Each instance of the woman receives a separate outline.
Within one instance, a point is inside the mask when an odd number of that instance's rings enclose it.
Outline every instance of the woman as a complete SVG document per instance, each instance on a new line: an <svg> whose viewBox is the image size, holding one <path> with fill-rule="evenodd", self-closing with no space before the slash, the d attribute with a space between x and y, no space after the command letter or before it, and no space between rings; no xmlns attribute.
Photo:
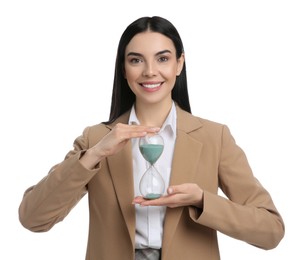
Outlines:
<svg viewBox="0 0 301 260"><path fill-rule="evenodd" d="M269 194L254 176L243 151L236 144L227 126L191 115L186 78L184 50L181 39L175 27L168 21L160 17L144 17L135 21L127 27L120 39L117 55L110 117L108 121L91 127L87 127L74 143L74 149L67 154L65 160L54 166L46 177L26 191L19 209L20 222L28 229L37 232L49 230L57 223L66 217L75 204L87 193L89 197L90 223L86 259L92 260L107 259L160 259L165 260L200 259L211 260L220 259L217 237L217 231L260 248L269 249L275 248L284 236L284 223ZM157 199L147 200L140 196L139 181L147 166L139 151L137 138L158 132L164 137L165 148L156 165L165 180L167 189L164 195ZM217 195L219 187L228 198Z"/></svg>

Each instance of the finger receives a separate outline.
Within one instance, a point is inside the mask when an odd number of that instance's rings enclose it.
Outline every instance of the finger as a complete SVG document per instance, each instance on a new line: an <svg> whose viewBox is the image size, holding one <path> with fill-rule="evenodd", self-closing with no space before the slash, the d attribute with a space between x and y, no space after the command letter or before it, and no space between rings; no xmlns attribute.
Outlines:
<svg viewBox="0 0 301 260"><path fill-rule="evenodd" d="M143 199L140 203L141 206L169 206L174 204L174 198L171 198L168 194L167 196L163 196L157 199L147 200Z"/></svg>
<svg viewBox="0 0 301 260"><path fill-rule="evenodd" d="M137 125L131 125L131 129L136 130L134 131L142 132L155 133L160 131L160 128L158 127L145 126Z"/></svg>
<svg viewBox="0 0 301 260"><path fill-rule="evenodd" d="M145 201L143 198L144 197L138 196L134 198L132 202L132 204L139 204Z"/></svg>
<svg viewBox="0 0 301 260"><path fill-rule="evenodd" d="M162 205L165 203L160 203L160 199L148 200L144 199L142 196L138 196L133 199L132 204L140 204L142 206L155 206Z"/></svg>
<svg viewBox="0 0 301 260"><path fill-rule="evenodd" d="M137 125L133 125L117 124L115 128L116 135L120 137L123 140L133 138L143 137L149 133L155 133L159 131L161 129L158 127L152 127Z"/></svg>
<svg viewBox="0 0 301 260"><path fill-rule="evenodd" d="M192 183L185 183L183 184L171 186L167 189L167 191L169 195L176 194L185 194L193 192L196 188L199 188L196 184Z"/></svg>
<svg viewBox="0 0 301 260"><path fill-rule="evenodd" d="M181 193L183 193L183 189L182 189L181 185L175 185L177 186L172 186L168 187L167 192L169 195Z"/></svg>

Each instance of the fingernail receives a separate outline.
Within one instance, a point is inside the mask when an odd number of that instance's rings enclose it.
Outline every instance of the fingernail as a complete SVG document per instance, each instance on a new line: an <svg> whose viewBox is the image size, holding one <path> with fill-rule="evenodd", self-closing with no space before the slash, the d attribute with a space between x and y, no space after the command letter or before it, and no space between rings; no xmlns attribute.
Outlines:
<svg viewBox="0 0 301 260"><path fill-rule="evenodd" d="M154 127L150 129L154 131L159 131L161 129L158 127Z"/></svg>

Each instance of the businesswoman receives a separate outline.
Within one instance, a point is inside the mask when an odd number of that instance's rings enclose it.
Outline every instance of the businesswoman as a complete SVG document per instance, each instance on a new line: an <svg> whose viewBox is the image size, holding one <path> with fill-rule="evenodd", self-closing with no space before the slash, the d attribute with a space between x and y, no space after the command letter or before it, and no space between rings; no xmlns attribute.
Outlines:
<svg viewBox="0 0 301 260"><path fill-rule="evenodd" d="M215 260L220 259L217 235L217 231L263 249L274 249L284 236L284 223L269 193L254 176L244 152L236 143L227 126L193 115L191 111L187 86L184 48L180 37L175 27L167 20L161 17L142 17L130 24L121 36L117 52L110 117L108 121L87 127L83 131L74 141L74 149L68 152L63 160L51 168L48 174L37 184L27 189L19 207L19 218L24 227L35 232L48 231L57 223L63 220L82 197L87 194L89 203L89 232L86 256L87 260L153 259L172 260ZM167 185L162 197L152 200L144 199L139 190L139 182L148 165L140 154L138 144L139 137L158 132L163 137L165 145L162 155L155 164ZM218 189L222 190L225 196L218 196Z"/></svg>

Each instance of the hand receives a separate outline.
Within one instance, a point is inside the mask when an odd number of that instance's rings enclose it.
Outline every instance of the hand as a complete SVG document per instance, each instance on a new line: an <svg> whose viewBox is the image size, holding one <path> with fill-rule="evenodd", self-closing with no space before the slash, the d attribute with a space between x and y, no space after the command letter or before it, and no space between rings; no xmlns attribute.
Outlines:
<svg viewBox="0 0 301 260"><path fill-rule="evenodd" d="M87 168L92 168L104 158L115 154L119 152L126 144L131 138L137 138L142 137L150 133L156 133L161 129L157 127L150 127L138 125L131 125L119 123L106 135L94 146L87 151L81 159L82 164Z"/></svg>
<svg viewBox="0 0 301 260"><path fill-rule="evenodd" d="M149 133L153 133L157 132L161 129L157 127L150 127L138 125L130 125L126 124L118 123L113 129L96 144L93 148L105 157L108 156L115 154L120 151L131 138L138 138L144 136Z"/></svg>
<svg viewBox="0 0 301 260"><path fill-rule="evenodd" d="M194 206L202 209L203 203L203 191L197 184L191 183L186 183L180 185L170 186L167 190L168 194L157 199L151 200L147 200L140 196L134 198L133 204L139 204L142 206L166 206L172 208L184 206Z"/></svg>

